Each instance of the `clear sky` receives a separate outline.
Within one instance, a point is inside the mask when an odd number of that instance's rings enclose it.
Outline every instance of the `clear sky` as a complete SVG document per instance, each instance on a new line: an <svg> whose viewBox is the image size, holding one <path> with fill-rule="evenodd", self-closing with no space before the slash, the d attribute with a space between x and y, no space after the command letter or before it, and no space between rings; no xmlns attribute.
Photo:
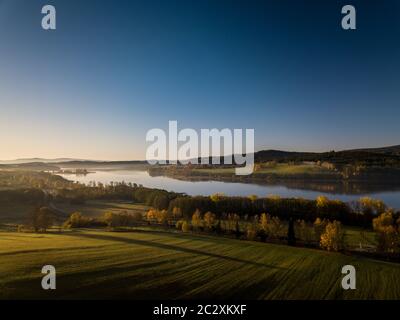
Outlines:
<svg viewBox="0 0 400 320"><path fill-rule="evenodd" d="M178 120L179 128L255 128L256 149L270 149L319 151L400 144L400 1L312 1L176 0L142 1L0 0L0 160L27 157L69 157L112 160L144 159L146 150L145 135L150 128L167 128L168 120ZM357 31L341 30L341 6L352 3L357 9ZM41 7L52 3L57 9L57 31L44 31L41 27Z"/></svg>

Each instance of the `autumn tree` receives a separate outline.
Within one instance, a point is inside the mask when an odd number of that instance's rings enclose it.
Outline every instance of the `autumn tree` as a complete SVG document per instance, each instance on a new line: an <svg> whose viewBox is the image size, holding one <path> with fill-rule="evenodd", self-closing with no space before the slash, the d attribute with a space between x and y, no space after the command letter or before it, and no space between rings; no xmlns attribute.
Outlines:
<svg viewBox="0 0 400 320"><path fill-rule="evenodd" d="M315 237L316 241L320 242L321 238L321 236L324 232L327 224L328 223L327 220L323 219L322 221L318 216L315 221L313 225Z"/></svg>
<svg viewBox="0 0 400 320"><path fill-rule="evenodd" d="M204 218L205 226L211 231L214 226L216 217L214 213L208 211L208 212L205 213Z"/></svg>
<svg viewBox="0 0 400 320"><path fill-rule="evenodd" d="M157 210L155 209L149 209L147 213L146 214L146 218L149 223L157 221Z"/></svg>
<svg viewBox="0 0 400 320"><path fill-rule="evenodd" d="M262 213L260 219L260 224L261 230L262 230L266 233L268 233L268 229L269 221L270 218L268 214L264 213Z"/></svg>
<svg viewBox="0 0 400 320"><path fill-rule="evenodd" d="M324 212L328 206L329 204L329 199L325 196L318 196L316 199L316 206L318 211L320 212Z"/></svg>
<svg viewBox="0 0 400 320"><path fill-rule="evenodd" d="M282 222L278 217L272 217L268 225L268 233L269 237L277 239L284 235L285 231L285 226Z"/></svg>
<svg viewBox="0 0 400 320"><path fill-rule="evenodd" d="M386 206L383 201L375 199L373 199L369 197L363 197L359 199L359 203L360 209L363 214L377 215L382 213L386 211Z"/></svg>
<svg viewBox="0 0 400 320"><path fill-rule="evenodd" d="M75 212L70 215L70 217L65 221L64 226L64 227L71 228L79 228L86 227L90 224L92 219L85 217L79 212Z"/></svg>
<svg viewBox="0 0 400 320"><path fill-rule="evenodd" d="M182 224L181 228L182 226L182 231L186 233L190 231L190 225L185 219L185 222L184 220Z"/></svg>
<svg viewBox="0 0 400 320"><path fill-rule="evenodd" d="M314 237L313 230L304 220L298 220L295 225L295 231L298 239L302 240L306 244L310 244L313 240ZM320 235L319 238L320 240Z"/></svg>
<svg viewBox="0 0 400 320"><path fill-rule="evenodd" d="M256 215L253 217L253 221L247 224L246 229L246 238L249 240L256 240L257 238L258 233L259 229L259 219L257 215Z"/></svg>
<svg viewBox="0 0 400 320"><path fill-rule="evenodd" d="M172 217L175 219L179 219L183 216L182 213L182 212L181 208L177 207L174 207L172 211Z"/></svg>
<svg viewBox="0 0 400 320"><path fill-rule="evenodd" d="M343 250L345 246L344 243L344 232L342 226L340 222L335 220L336 221L330 222L326 225L325 232L321 235L320 246L325 249L329 251L339 251Z"/></svg>
<svg viewBox="0 0 400 320"><path fill-rule="evenodd" d="M378 251L384 253L395 253L399 251L400 247L400 240L399 227L395 222L392 212L384 212L378 217L373 219L373 228L377 235L377 240L378 244L377 247Z"/></svg>
<svg viewBox="0 0 400 320"><path fill-rule="evenodd" d="M157 221L160 225L161 224L167 225L169 223L170 217L168 212L169 211L164 209L162 210L156 210L156 215Z"/></svg>
<svg viewBox="0 0 400 320"><path fill-rule="evenodd" d="M203 221L201 215L200 210L196 209L196 210L192 216L192 222L191 220L192 227L196 230L201 230L199 229L203 228Z"/></svg>
<svg viewBox="0 0 400 320"><path fill-rule="evenodd" d="M119 226L119 219L117 215L116 215L112 212L105 212L103 215L103 220L107 225L109 228L113 228Z"/></svg>
<svg viewBox="0 0 400 320"><path fill-rule="evenodd" d="M29 216L29 222L35 231L36 232L46 232L46 230L54 224L55 218L55 214L50 208L46 207L39 207L41 208L36 208Z"/></svg>

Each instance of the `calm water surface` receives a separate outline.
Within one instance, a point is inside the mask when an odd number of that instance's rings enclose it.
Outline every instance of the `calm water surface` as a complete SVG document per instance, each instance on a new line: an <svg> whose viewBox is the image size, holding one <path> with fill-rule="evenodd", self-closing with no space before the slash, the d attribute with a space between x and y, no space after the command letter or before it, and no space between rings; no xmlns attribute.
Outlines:
<svg viewBox="0 0 400 320"><path fill-rule="evenodd" d="M316 191L314 187L307 188L307 182L300 187L296 187L284 185L262 185L251 183L225 182L217 181L184 181L162 176L152 177L145 171L97 171L86 175L64 174L60 175L69 180L77 181L86 184L92 181L104 183L117 182L130 182L140 184L146 187L164 189L170 191L185 193L189 195L210 195L216 193L222 193L233 196L245 196L254 194L259 196L276 195L283 197L300 197L308 199L314 199L320 195L324 195L332 199L338 199L348 202L359 199L362 196L368 196L382 200L388 205L395 208L400 208L400 189L390 191L390 187L382 187L382 191L377 190L354 193L343 191L338 192L335 188L331 188L335 191ZM326 190L327 188L321 189Z"/></svg>

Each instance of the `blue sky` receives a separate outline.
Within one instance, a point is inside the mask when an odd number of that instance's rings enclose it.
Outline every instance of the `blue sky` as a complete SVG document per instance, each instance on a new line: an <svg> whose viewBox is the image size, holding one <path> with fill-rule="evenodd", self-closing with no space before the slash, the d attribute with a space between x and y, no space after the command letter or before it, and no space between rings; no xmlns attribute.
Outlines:
<svg viewBox="0 0 400 320"><path fill-rule="evenodd" d="M76 1L0 0L0 141L2 145L0 159L27 157L69 157L116 160L143 159L146 147L145 138L147 130L158 127L167 129L168 120L178 120L179 128L255 128L256 149L277 149L319 151L400 144L400 3L396 1L240 1L236 0L182 1L163 0L157 1ZM352 3L357 9L357 31L341 30L341 6ZM57 31L44 31L41 27L41 7L52 3L57 9Z"/></svg>

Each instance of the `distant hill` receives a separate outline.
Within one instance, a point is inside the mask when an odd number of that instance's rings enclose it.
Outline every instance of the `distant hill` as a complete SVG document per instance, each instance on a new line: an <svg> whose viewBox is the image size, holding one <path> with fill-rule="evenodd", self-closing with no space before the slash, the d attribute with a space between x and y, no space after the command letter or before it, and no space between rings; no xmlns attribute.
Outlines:
<svg viewBox="0 0 400 320"><path fill-rule="evenodd" d="M369 164L400 164L400 145L375 148L353 149L340 151L318 152L302 152L275 150L262 150L254 153L256 162L275 161L326 161L340 164L344 164L357 162L361 162ZM110 161L88 160L68 158L45 159L43 158L28 158L24 159L0 161L0 165L21 165L25 164L37 167L39 163L50 165L55 165L63 167L80 167L84 168L97 167L115 167L128 168L133 165L144 165L148 162L144 160L120 161ZM223 157L220 162L223 163Z"/></svg>
<svg viewBox="0 0 400 320"><path fill-rule="evenodd" d="M46 171L56 171L60 169L59 167L55 165L50 163L36 162L32 162L28 163L22 163L4 164L0 164L0 169L17 169L21 170Z"/></svg>
<svg viewBox="0 0 400 320"><path fill-rule="evenodd" d="M23 159L7 160L0 160L0 164L16 164L35 163L56 163L74 161L86 161L81 159L65 158L48 159L42 158L21 158Z"/></svg>
<svg viewBox="0 0 400 320"><path fill-rule="evenodd" d="M349 164L357 162L361 162L368 165L368 164L372 165L395 164L400 165L400 146L391 146L391 147L345 150L341 151L317 152L293 152L274 150L266 150L255 152L255 162L276 161L325 161L340 164Z"/></svg>
<svg viewBox="0 0 400 320"><path fill-rule="evenodd" d="M387 154L400 155L400 145L396 145L394 146L385 147L377 148L373 148L355 149L349 151L360 151L376 153L383 153Z"/></svg>

